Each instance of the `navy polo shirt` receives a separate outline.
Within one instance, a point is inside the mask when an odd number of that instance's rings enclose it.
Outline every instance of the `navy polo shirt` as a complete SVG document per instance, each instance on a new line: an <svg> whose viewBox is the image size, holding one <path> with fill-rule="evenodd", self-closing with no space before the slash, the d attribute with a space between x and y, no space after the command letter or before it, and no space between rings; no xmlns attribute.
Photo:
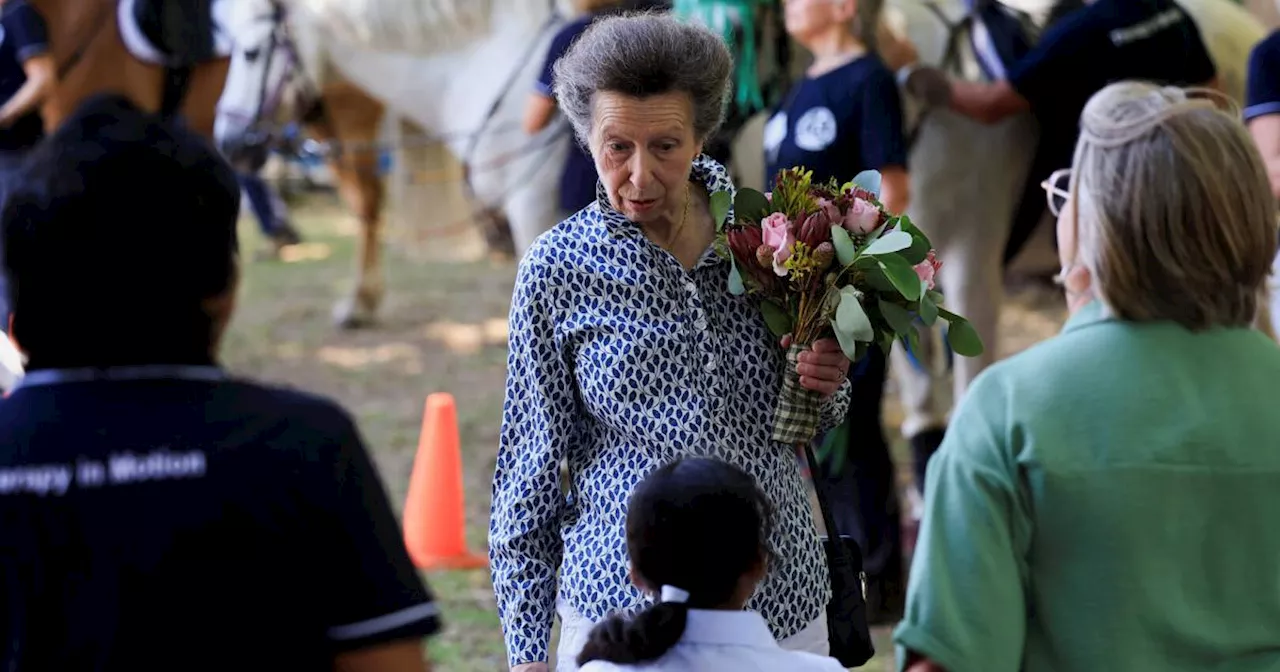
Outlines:
<svg viewBox="0 0 1280 672"><path fill-rule="evenodd" d="M779 170L800 166L812 170L815 183L834 178L844 183L863 171L907 166L907 149L903 131L901 98L894 76L877 56L865 55L817 77L808 77L796 84L765 126L764 141L766 171L765 184L771 186Z"/></svg>
<svg viewBox="0 0 1280 672"><path fill-rule="evenodd" d="M48 381L49 370L35 370L0 407L0 668L8 670L332 670L335 654L397 639L432 634L440 627L433 598L409 560L382 485L350 417L334 403L305 394L228 379L215 367L185 369L180 376L145 371L110 381Z"/></svg>
<svg viewBox="0 0 1280 672"><path fill-rule="evenodd" d="M1068 164L1078 136L1080 116L1089 99L1101 89L1114 82L1131 79L1152 81L1162 84L1184 86L1204 84L1215 77L1216 70L1193 19L1172 0L1097 0L1093 4L1076 11L1050 27L1033 50L1010 70L1008 81L1031 105L1042 126L1042 143L1056 144L1062 160Z"/></svg>
<svg viewBox="0 0 1280 672"><path fill-rule="evenodd" d="M23 65L29 59L47 53L49 46L47 26L39 13L24 0L9 0L4 3L0 17L0 104L6 102L20 90L27 80ZM18 120L7 128L0 129L0 150L22 149L35 144L43 135L43 124L38 111L33 111Z"/></svg>
<svg viewBox="0 0 1280 672"><path fill-rule="evenodd" d="M1243 116L1246 122L1258 117L1274 114L1280 114L1280 31L1276 31L1255 46L1251 52L1248 65L1248 76L1245 106Z"/></svg>
<svg viewBox="0 0 1280 672"><path fill-rule="evenodd" d="M571 145L562 173L560 185L560 208L567 213L577 212L595 200L596 187L599 179L594 162L589 152L575 138ZM564 56L573 43L601 13L581 16L564 26L553 38L539 77L535 85L537 91L549 97L553 97L553 69L556 62Z"/></svg>

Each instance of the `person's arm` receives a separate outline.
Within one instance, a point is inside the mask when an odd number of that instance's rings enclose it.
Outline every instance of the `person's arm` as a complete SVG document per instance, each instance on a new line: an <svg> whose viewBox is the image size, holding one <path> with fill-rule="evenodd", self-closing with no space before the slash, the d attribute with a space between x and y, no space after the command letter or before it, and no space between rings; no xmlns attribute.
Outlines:
<svg viewBox="0 0 1280 672"><path fill-rule="evenodd" d="M333 449L320 453L309 465L323 475L315 489L314 509L307 514L307 524L313 525L311 556L315 558L316 580L323 580L323 597L316 614L334 656L336 670L425 672L423 639L438 632L441 625L438 608L431 593L412 564L383 485L354 424L342 410L334 408L329 415L337 424L328 430Z"/></svg>
<svg viewBox="0 0 1280 672"><path fill-rule="evenodd" d="M520 263L511 304L508 369L502 425L492 491L490 534L490 555L493 586L511 667L548 662L559 566L562 559L560 528L565 502L560 485L560 464L570 443L575 440L581 410L577 401L576 381L557 344L554 288L548 277L551 267L543 264L535 248Z"/></svg>
<svg viewBox="0 0 1280 672"><path fill-rule="evenodd" d="M930 460L925 489L925 509L909 579L906 612L894 635L901 670L1017 670L1022 662L1027 622L1026 559L1032 534L1031 520L1020 484L1018 462L1006 439L1016 432L1009 427L1008 405L1011 394L990 370L978 377L961 403L938 452Z"/></svg>
<svg viewBox="0 0 1280 672"><path fill-rule="evenodd" d="M1273 194L1276 198L1280 200L1280 106L1277 106L1277 112L1258 116L1248 120L1248 128L1261 155L1264 163Z"/></svg>
<svg viewBox="0 0 1280 672"><path fill-rule="evenodd" d="M339 655L335 661L335 672L426 672L430 667L424 662L422 646L416 641L399 641Z"/></svg>
<svg viewBox="0 0 1280 672"><path fill-rule="evenodd" d="M1001 80L993 83L958 81L951 81L950 109L985 124L995 124L1015 114L1030 111L1031 103L1015 90L1009 81Z"/></svg>
<svg viewBox="0 0 1280 672"><path fill-rule="evenodd" d="M539 93L533 93L528 97L522 122L522 128L526 134L533 135L546 128L553 118L556 111L556 103L553 97Z"/></svg>
<svg viewBox="0 0 1280 672"><path fill-rule="evenodd" d="M554 117L556 110L556 103L553 90L554 65L567 51L570 45L580 32L573 23L569 25L552 39L534 88L527 101L522 122L523 129L526 134L533 135L546 128Z"/></svg>
<svg viewBox="0 0 1280 672"><path fill-rule="evenodd" d="M39 108L48 98L56 87L57 77L56 65L50 52L46 25L40 15L31 7L23 5L15 9L3 23L7 39L11 40L26 76L26 82L13 96L0 107L0 127L7 127L22 117Z"/></svg>
<svg viewBox="0 0 1280 672"><path fill-rule="evenodd" d="M861 104L859 133L862 165L879 171L881 175L880 201L890 213L899 214L907 210L910 200L910 182L907 166L908 149L905 137L903 103L898 85L890 71L879 72L868 82Z"/></svg>

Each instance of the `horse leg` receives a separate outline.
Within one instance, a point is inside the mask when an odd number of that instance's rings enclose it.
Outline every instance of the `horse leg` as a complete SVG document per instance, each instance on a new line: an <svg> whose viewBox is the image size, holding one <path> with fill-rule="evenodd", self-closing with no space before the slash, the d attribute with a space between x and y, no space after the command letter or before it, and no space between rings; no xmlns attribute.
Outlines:
<svg viewBox="0 0 1280 672"><path fill-rule="evenodd" d="M320 141L336 141L337 152L329 162L337 180L340 196L360 222L356 266L357 278L349 294L335 306L333 316L336 325L343 328L359 328L374 323L385 292L381 252L381 211L384 189L378 173L378 151L375 145L385 110L384 105L350 82L336 81L323 86L322 97L325 108L324 119L308 129Z"/></svg>

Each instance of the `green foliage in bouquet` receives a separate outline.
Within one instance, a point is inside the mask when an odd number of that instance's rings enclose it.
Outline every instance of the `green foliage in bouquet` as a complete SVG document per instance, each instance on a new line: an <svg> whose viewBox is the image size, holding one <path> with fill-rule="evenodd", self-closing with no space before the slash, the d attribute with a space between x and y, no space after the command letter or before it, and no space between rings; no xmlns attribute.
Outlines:
<svg viewBox="0 0 1280 672"><path fill-rule="evenodd" d="M981 339L968 320L943 308L944 296L935 288L934 279L941 264L927 236L907 216L888 213L879 199L881 176L873 170L862 173L849 183L813 184L811 170L794 168L780 172L770 195L743 188L732 197L732 222L728 191L711 194L711 211L717 222L716 252L731 262L728 283L731 293L757 297L764 320L775 336L791 335L795 347L806 348L819 339L834 335L849 360L859 361L875 343L887 354L895 340L902 340L918 352L917 321L930 328L940 319L948 322L948 344L959 356L978 356L985 350ZM816 424L816 400L792 398L803 394L791 380L778 403L789 408L776 414L775 439L791 442L811 438L810 424ZM794 375L794 353L788 353L788 379Z"/></svg>

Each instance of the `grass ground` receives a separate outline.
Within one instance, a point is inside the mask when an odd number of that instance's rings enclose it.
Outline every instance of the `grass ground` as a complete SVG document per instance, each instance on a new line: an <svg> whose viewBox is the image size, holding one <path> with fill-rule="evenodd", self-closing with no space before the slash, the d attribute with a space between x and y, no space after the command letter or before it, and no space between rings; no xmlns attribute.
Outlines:
<svg viewBox="0 0 1280 672"><path fill-rule="evenodd" d="M334 397L355 415L396 507L404 501L426 395L441 390L456 396L465 473L468 542L475 551L484 551L488 515L489 481L494 465L505 374L507 306L514 277L514 266L485 260L453 259L442 251L467 248L466 241L436 241L430 249L420 243L388 241L387 298L377 329L344 333L331 327L330 310L353 274L354 230L333 196L311 196L295 207L295 217L308 243L293 250L284 261L249 262L235 321L224 352L232 370ZM439 598L448 623L445 633L430 642L430 655L437 669L444 672L492 672L505 669L504 650L487 571L433 572L425 577ZM1057 329L1057 313L1052 309L1010 310L1012 348L1019 349ZM879 656L862 669L893 669L887 630L877 633ZM243 223L246 259L261 241L247 218ZM907 467L906 447L894 446L898 464ZM886 412L888 424L895 426L899 415L891 403ZM421 235L399 237L398 241L421 240Z"/></svg>

